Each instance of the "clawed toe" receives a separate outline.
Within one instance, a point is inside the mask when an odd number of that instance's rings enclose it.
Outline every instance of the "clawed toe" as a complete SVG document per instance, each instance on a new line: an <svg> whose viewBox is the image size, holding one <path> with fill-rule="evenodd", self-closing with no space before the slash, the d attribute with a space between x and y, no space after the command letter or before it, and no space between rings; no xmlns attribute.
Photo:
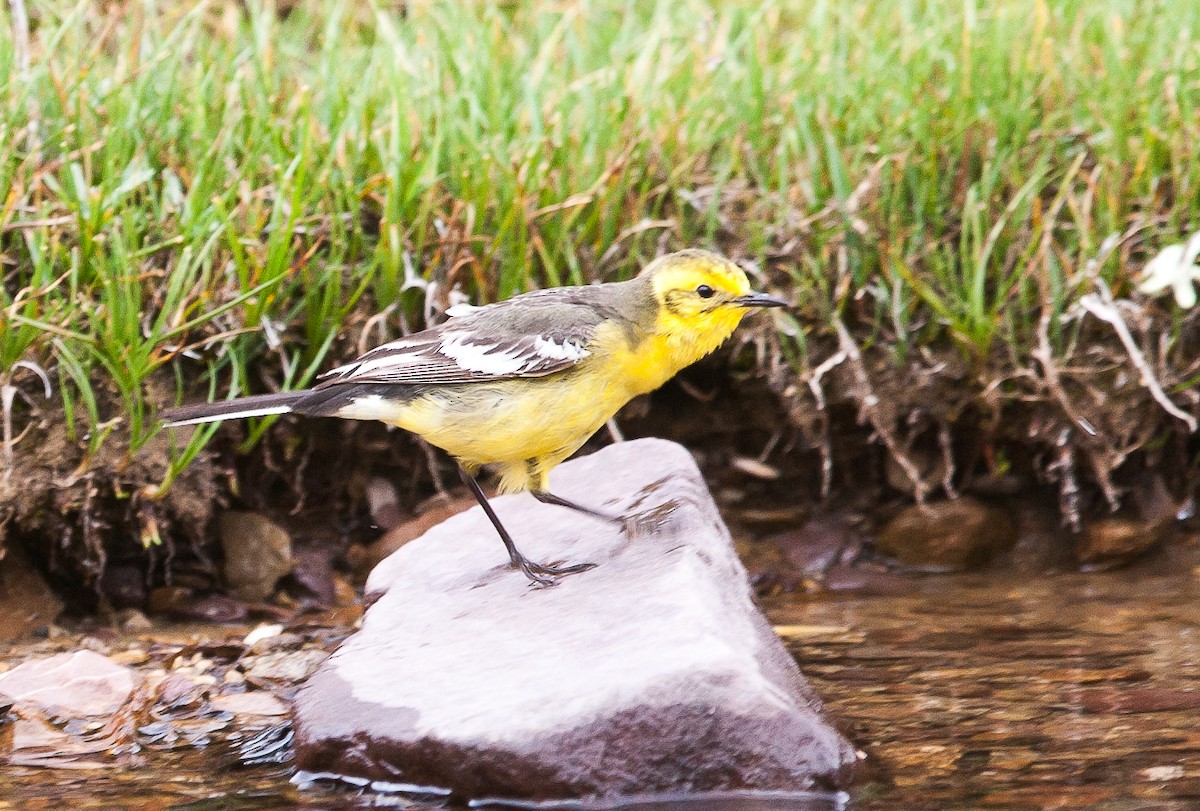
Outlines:
<svg viewBox="0 0 1200 811"><path fill-rule="evenodd" d="M540 564L525 560L513 561L533 583L543 587L556 585L560 577L580 573L595 568L596 564L586 563L565 566L550 564Z"/></svg>

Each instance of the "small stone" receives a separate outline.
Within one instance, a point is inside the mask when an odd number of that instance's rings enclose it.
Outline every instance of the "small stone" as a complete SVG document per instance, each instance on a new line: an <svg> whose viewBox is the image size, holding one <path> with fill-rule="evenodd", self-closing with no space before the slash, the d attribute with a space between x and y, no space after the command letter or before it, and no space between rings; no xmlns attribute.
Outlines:
<svg viewBox="0 0 1200 811"><path fill-rule="evenodd" d="M997 553L1011 548L1017 539L1015 523L1006 510L990 506L970 497L957 498L906 507L886 524L878 535L877 548L880 553L896 558L906 565L944 570L960 570L980 565Z"/></svg>
<svg viewBox="0 0 1200 811"><path fill-rule="evenodd" d="M159 704L171 709L177 709L195 706L203 699L203 690L189 677L181 673L176 672L169 675L158 685L156 699Z"/></svg>
<svg viewBox="0 0 1200 811"><path fill-rule="evenodd" d="M329 547L303 547L293 551L293 566L289 583L289 591L294 592L302 602L315 602L318 606L327 607L333 605L336 597L334 581L333 560L336 553Z"/></svg>
<svg viewBox="0 0 1200 811"><path fill-rule="evenodd" d="M399 505L399 496L393 483L389 480L378 477L372 477L367 481L364 489L369 513L374 524L388 531L404 521L404 515Z"/></svg>
<svg viewBox="0 0 1200 811"><path fill-rule="evenodd" d="M283 630L283 626L279 624L260 624L250 631L243 639L243 644L250 647L260 641L275 637L281 634Z"/></svg>
<svg viewBox="0 0 1200 811"><path fill-rule="evenodd" d="M286 531L263 516L254 512L226 511L219 518L219 532L225 557L224 572L226 582L232 594L247 601L264 601L274 593L278 581L292 571L291 539Z"/></svg>
<svg viewBox="0 0 1200 811"><path fill-rule="evenodd" d="M134 670L114 663L104 656L89 650L81 650L24 663L0 675L0 692L18 703L35 707L49 715L72 717L107 717L117 712L130 701L142 685L142 677Z"/></svg>
<svg viewBox="0 0 1200 811"><path fill-rule="evenodd" d="M1128 562L1161 544L1168 525L1150 523L1130 517L1112 516L1089 522L1077 537L1075 545L1076 559L1084 566L1118 565Z"/></svg>
<svg viewBox="0 0 1200 811"><path fill-rule="evenodd" d="M153 624L141 610L133 608L128 608L117 613L117 623L123 633L136 635L153 630Z"/></svg>
<svg viewBox="0 0 1200 811"><path fill-rule="evenodd" d="M0 562L0 642L7 642L29 637L52 626L63 609L62 601L58 598L16 544L9 543Z"/></svg>
<svg viewBox="0 0 1200 811"><path fill-rule="evenodd" d="M210 703L214 708L241 716L282 716L287 714L288 710L285 704L269 692L261 691L251 691L253 692L235 693L218 696L212 699Z"/></svg>
<svg viewBox="0 0 1200 811"><path fill-rule="evenodd" d="M816 576L822 574L835 564L852 562L858 555L866 539L865 534L855 526L847 517L839 515L818 515L809 520L799 529L774 536L774 541L782 547L787 562L802 576Z"/></svg>
<svg viewBox="0 0 1200 811"><path fill-rule="evenodd" d="M219 594L211 594L184 600L169 613L176 618L212 623L236 623L245 621L249 612L244 602Z"/></svg>
<svg viewBox="0 0 1200 811"><path fill-rule="evenodd" d="M365 549L364 553L358 563L358 571L364 576L381 561L409 542L421 536L431 529L453 516L475 506L476 502L473 497L465 496L453 500L436 503L418 517L397 525Z"/></svg>
<svg viewBox="0 0 1200 811"><path fill-rule="evenodd" d="M240 662L246 680L252 683L267 686L275 684L286 685L297 684L310 677L329 656L326 652L314 648L296 651L279 651L253 656L246 656Z"/></svg>
<svg viewBox="0 0 1200 811"><path fill-rule="evenodd" d="M825 720L820 703L754 603L745 571L691 456L680 446L657 439L621 443L559 467L550 478L555 493L630 518L631 532L521 495L496 497L493 506L524 552L535 560L596 563L595 569L564 578L551 588L535 588L512 566L479 508L452 518L391 556L371 574L367 595L377 597L361 627L299 692L295 708L298 766L307 771L449 789L460 798L499 797L520 800L603 799L646 793L693 793L731 789L792 790L844 787L856 760L854 749Z"/></svg>
<svg viewBox="0 0 1200 811"><path fill-rule="evenodd" d="M272 636L266 636L252 642L244 652L248 655L259 655L277 651L297 650L303 646L304 638L298 634L281 632Z"/></svg>
<svg viewBox="0 0 1200 811"><path fill-rule="evenodd" d="M147 609L152 614L175 614L180 605L194 598L194 592L189 588L173 585L171 586L161 586L152 590L148 596Z"/></svg>
<svg viewBox="0 0 1200 811"><path fill-rule="evenodd" d="M134 666L143 664L149 661L149 655L147 651L141 648L130 648L125 650L115 652L108 657L113 662L120 665Z"/></svg>

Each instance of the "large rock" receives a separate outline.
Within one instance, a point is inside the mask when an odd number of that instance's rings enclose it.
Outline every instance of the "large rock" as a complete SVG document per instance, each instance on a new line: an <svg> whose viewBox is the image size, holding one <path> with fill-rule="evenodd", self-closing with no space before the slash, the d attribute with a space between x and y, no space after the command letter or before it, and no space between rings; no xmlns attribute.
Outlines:
<svg viewBox="0 0 1200 811"><path fill-rule="evenodd" d="M551 480L557 494L638 520L628 536L612 525L520 495L496 498L493 505L526 554L537 561L594 562L598 568L565 578L552 588L536 588L508 564L504 549L479 508L456 516L389 556L371 575L367 592L379 598L365 616L362 629L339 649L300 692L295 708L299 768L389 783L448 788L461 797L499 797L537 800L740 789L789 790L842 787L849 778L855 750L825 722L819 701L752 600L749 582L691 456L678 445L654 439L618 444L558 468Z"/></svg>

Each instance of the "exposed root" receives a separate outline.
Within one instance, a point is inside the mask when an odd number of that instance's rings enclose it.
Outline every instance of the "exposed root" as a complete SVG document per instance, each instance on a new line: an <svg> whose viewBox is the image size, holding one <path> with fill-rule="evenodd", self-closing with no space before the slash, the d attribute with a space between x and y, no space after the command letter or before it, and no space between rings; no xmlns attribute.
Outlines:
<svg viewBox="0 0 1200 811"><path fill-rule="evenodd" d="M1042 368L1041 382L1046 390L1070 420L1082 430L1089 444L1103 446L1103 456L1096 453L1089 454L1098 485L1101 489L1111 510L1117 510L1120 502L1120 494L1112 480L1112 473L1125 458L1125 454L1116 450L1106 437L1102 437L1094 425L1080 413L1063 386L1059 367L1055 359L1049 340L1049 310L1044 310L1038 326L1038 346L1031 354Z"/></svg>
<svg viewBox="0 0 1200 811"><path fill-rule="evenodd" d="M827 405L821 381L824 375L847 360L847 352L839 351L817 366L807 378L807 384L822 415L820 422L820 433L817 439L817 449L821 458L821 477L820 494L823 499L828 498L832 491L833 463L832 439L827 411Z"/></svg>
<svg viewBox="0 0 1200 811"><path fill-rule="evenodd" d="M1059 486L1059 509L1065 523L1076 533L1082 530L1082 514L1080 500L1080 489L1075 461L1074 450L1070 443L1070 429L1064 429L1058 440L1055 461L1046 467L1046 472L1057 479Z"/></svg>
<svg viewBox="0 0 1200 811"><path fill-rule="evenodd" d="M944 470L942 480L942 486L948 498L953 499L958 498L959 494L956 489L953 482L955 471L955 465L952 438L949 426L941 421L938 425L938 438L939 446L942 452Z"/></svg>
<svg viewBox="0 0 1200 811"><path fill-rule="evenodd" d="M1107 286L1101 279L1097 278L1095 283L1099 293L1085 294L1080 300L1079 305L1099 319L1111 325L1120 339L1131 362L1139 373L1141 382L1165 411L1185 423L1192 434L1197 431L1197 421L1195 417L1180 409L1168 398L1151 366L1136 344L1124 319L1115 303Z"/></svg>
<svg viewBox="0 0 1200 811"><path fill-rule="evenodd" d="M855 394L860 408L860 420L865 419L869 421L876 433L883 441L889 452L913 485L913 496L918 504L923 504L930 490L918 468L901 446L887 420L881 412L880 399L873 389L859 348L840 318L835 315L833 321L838 336L840 349L844 352L853 372L857 390Z"/></svg>

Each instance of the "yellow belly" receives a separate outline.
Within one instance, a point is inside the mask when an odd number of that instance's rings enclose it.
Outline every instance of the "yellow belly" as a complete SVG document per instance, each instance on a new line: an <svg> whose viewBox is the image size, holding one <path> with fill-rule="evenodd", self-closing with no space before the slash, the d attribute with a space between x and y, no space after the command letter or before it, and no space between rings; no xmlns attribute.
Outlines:
<svg viewBox="0 0 1200 811"><path fill-rule="evenodd" d="M384 421L415 433L451 454L469 469L491 464L500 467L502 490L511 491L538 485L536 479L574 452L630 398L620 387L608 385L594 376L569 374L485 384L474 383L440 387L412 402ZM530 470L529 460L538 460L537 469Z"/></svg>

